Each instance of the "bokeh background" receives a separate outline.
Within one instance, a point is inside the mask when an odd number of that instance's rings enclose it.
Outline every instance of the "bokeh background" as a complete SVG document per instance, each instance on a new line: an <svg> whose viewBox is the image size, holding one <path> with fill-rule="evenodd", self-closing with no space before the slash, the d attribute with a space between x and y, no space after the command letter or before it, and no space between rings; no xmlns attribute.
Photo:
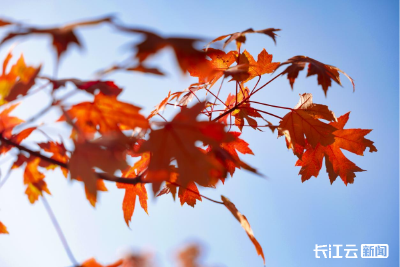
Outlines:
<svg viewBox="0 0 400 267"><path fill-rule="evenodd" d="M295 156L287 149L283 138L277 139L276 134L245 129L243 135L256 155L242 158L268 177L264 179L243 171L216 189L202 189L201 194L217 199L222 194L230 198L249 220L257 238L263 247L268 266L399 266L399 2L394 0L374 1L345 0L331 1L165 1L79 0L59 1L0 0L0 16L38 25L53 25L114 13L126 24L152 29L166 35L199 36L208 41L220 35L244 30L251 27L257 30L272 27L282 29L275 45L269 37L250 34L244 47L256 56L264 48L274 55L274 61L283 61L295 55L305 55L341 68L354 78L357 87L354 93L350 83L343 77L343 88L335 84L329 89L327 99L318 85L315 76L305 79L305 72L301 73L292 92L286 78L280 78L259 93L258 98L264 102L285 106L295 106L301 92L313 93L315 102L328 105L339 116L351 110L349 128L374 129L367 137L375 142L379 152L361 157L344 153L366 172L358 173L354 183L346 187L340 179L331 185L324 169L318 178L301 183ZM149 201L149 216L137 205L129 230L123 219L122 208L123 190L118 190L114 184L107 184L109 192L101 193L98 205L94 210L86 200L82 184L63 179L58 171L49 175L47 179L52 195L47 198L57 217L75 256L80 261L93 257L104 263L114 262L125 250L152 252L161 266L173 266L175 250L188 242L199 241L206 246L206 263L222 266L262 266L262 261L240 225L224 207L204 200L193 208L186 205L182 207L168 195ZM23 191L22 172L15 172L0 191L0 219L7 225L10 235L0 236L0 266L71 266L41 201L31 206ZM95 71L124 59L129 55L126 44L139 41L140 37L115 33L111 27L103 26L78 30L87 49L83 53L73 48L61 63L58 77L91 78ZM119 73L108 77L124 88L121 99L143 106L145 115L171 91L181 91L196 79L181 74L169 50L153 58L154 64L169 74L163 78L148 75ZM360 250L357 259L316 259L313 250L316 244L356 244L358 249L362 243L389 244L389 259L362 259ZM54 58L47 38L39 38L19 42L14 49L14 55L24 53L27 62L36 65L43 62L45 74L52 74L54 66ZM47 103L44 94L40 95L18 109L22 117L28 118L34 110ZM12 44L8 43L0 48L1 62ZM268 81L268 75L261 80Z"/></svg>

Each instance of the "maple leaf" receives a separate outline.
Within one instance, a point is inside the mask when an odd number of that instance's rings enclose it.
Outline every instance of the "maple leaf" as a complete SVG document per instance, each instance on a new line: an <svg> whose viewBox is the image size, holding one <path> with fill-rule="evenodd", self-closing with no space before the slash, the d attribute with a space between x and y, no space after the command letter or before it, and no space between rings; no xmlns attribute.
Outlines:
<svg viewBox="0 0 400 267"><path fill-rule="evenodd" d="M353 79L343 71L336 67L330 65L324 64L318 61L308 57L304 56L295 56L286 61L282 63L279 67L284 65L291 64L282 73L282 75L286 74L292 88L293 90L293 85L300 71L304 69L306 64L309 63L307 77L314 75L317 75L318 84L322 86L325 95L327 95L328 88L332 85L332 80L336 82L337 84L342 85L340 80L339 73L340 72L346 76L351 82L353 86L353 92L355 88L355 85Z"/></svg>
<svg viewBox="0 0 400 267"><path fill-rule="evenodd" d="M119 260L112 264L108 265L103 265L99 263L93 258L91 258L82 263L81 267L122 267L124 262L123 260Z"/></svg>
<svg viewBox="0 0 400 267"><path fill-rule="evenodd" d="M258 76L262 76L262 75L274 72L277 67L279 66L280 62L272 62L273 56L264 49L258 54L257 63L251 54L246 50L242 51L244 52L239 55L238 65L244 66L248 66L245 72L238 75L233 75L233 79L241 82L245 83Z"/></svg>
<svg viewBox="0 0 400 267"><path fill-rule="evenodd" d="M122 207L125 221L128 226L134 211L137 196L139 198L139 202L144 211L148 214L147 207L147 201L148 197L147 195L147 191L143 183L139 183L134 185L129 184L117 183L117 187L121 189L125 189L125 195L123 201ZM150 155L148 152L140 153L141 158L132 166L128 168L122 172L122 177L134 177L142 173L147 167L149 163L150 159ZM144 141L143 139L140 139L134 148L135 152L133 153L127 153L133 156L137 156L137 152Z"/></svg>
<svg viewBox="0 0 400 267"><path fill-rule="evenodd" d="M75 141L75 149L72 154L69 163L69 168L72 179L83 181L85 185L85 189L90 196L89 198L88 198L92 205L94 200L96 200L98 183L97 182L97 175L94 171L95 167L103 171L108 175L113 175L118 170L124 170L128 166L125 158L127 143L122 134L119 136L110 137L107 139L99 139L91 142L87 141Z"/></svg>
<svg viewBox="0 0 400 267"><path fill-rule="evenodd" d="M138 72L152 74L162 76L166 75L163 72L156 68L147 67L141 63L140 63L132 67L114 65L106 69L98 71L97 73L100 77L101 76L112 73L119 70L127 71L132 72Z"/></svg>
<svg viewBox="0 0 400 267"><path fill-rule="evenodd" d="M254 234L246 217L239 212L234 204L227 198L221 195L221 199L226 208L227 208L240 223L242 227L246 232L248 236L254 245L256 249L258 255L259 255L263 258L264 264L265 266L265 259L263 251L261 246L254 236Z"/></svg>
<svg viewBox="0 0 400 267"><path fill-rule="evenodd" d="M100 132L102 134L106 134L112 132L119 132L122 130L132 130L138 127L145 129L149 127L147 119L139 113L140 109L139 107L123 102L118 101L115 96L107 96L101 93L95 95L93 102L83 102L73 106L66 112L67 116L71 119L74 124L74 127L78 128L87 138L92 138L96 132ZM65 115L58 120L61 121L66 119Z"/></svg>
<svg viewBox="0 0 400 267"><path fill-rule="evenodd" d="M329 121L335 121L336 118L333 112L329 110L327 106L313 103L311 94L306 93L301 95L298 104L287 114L283 118L280 122L278 129L278 137L285 135L288 148L293 149L294 153L300 158L303 152L301 148L305 147L307 138L308 143L310 143L312 147L316 147L318 144L325 146L332 144L334 141L334 137L333 132L337 130L332 124L328 124L321 121L318 119L323 119Z"/></svg>
<svg viewBox="0 0 400 267"><path fill-rule="evenodd" d="M207 267L201 263L203 257L201 256L202 252L201 247L197 244L192 244L187 246L179 252L177 256L178 256L179 262L182 263L178 266L183 267Z"/></svg>
<svg viewBox="0 0 400 267"><path fill-rule="evenodd" d="M193 207L195 206L197 200L202 201L199 191L195 183L194 182L190 182L185 188L181 186L179 187L178 196L180 200L181 205L183 206L185 203Z"/></svg>
<svg viewBox="0 0 400 267"><path fill-rule="evenodd" d="M13 25L14 23L9 20L1 19L0 20L0 27L9 26L9 25Z"/></svg>
<svg viewBox="0 0 400 267"><path fill-rule="evenodd" d="M256 129L258 125L257 121L252 118L263 118L261 114L255 109L251 107L249 102L245 100L245 102L235 109L230 113L221 118L220 117L220 121L228 125L228 119L231 115L235 117L235 125L242 131L245 121L245 119L252 128ZM241 85L239 90L236 103L236 96L231 94L228 95L225 105L226 105L225 111L221 112L222 115L226 111L232 109L236 104L241 102L245 99L249 97L249 90L246 86L243 90Z"/></svg>
<svg viewBox="0 0 400 267"><path fill-rule="evenodd" d="M245 63L247 64L238 64L232 67L231 67L224 71L224 77L226 78L230 76L232 77L232 80L234 80L238 82L241 82L245 80L250 76L249 71L249 64Z"/></svg>
<svg viewBox="0 0 400 267"><path fill-rule="evenodd" d="M269 28L262 30L258 30L256 31L251 28L248 29L242 32L238 32L221 36L213 40L209 43L208 43L206 47L208 48L210 44L223 40L229 37L224 43L223 50L230 42L235 41L238 48L239 49L242 43L245 43L246 39L246 34L251 33L259 33L267 35L272 38L275 44L276 44L276 38L277 34L274 32L279 31L281 29Z"/></svg>
<svg viewBox="0 0 400 267"><path fill-rule="evenodd" d="M151 68L147 67L142 64L140 64L138 65L133 67L129 67L124 70L129 71L134 71L143 73L147 73L162 76L166 75L158 69L156 68Z"/></svg>
<svg viewBox="0 0 400 267"><path fill-rule="evenodd" d="M124 66L114 65L106 69L98 71L97 74L101 76L112 73L113 72L121 70L124 71L135 72L139 72L148 74L152 74L162 76L166 75L165 74L157 68L154 68L148 67L140 63L141 64L136 65L132 67L128 67Z"/></svg>
<svg viewBox="0 0 400 267"><path fill-rule="evenodd" d="M18 105L19 104L15 104L11 106L10 106L2 111L0 114L0 132L3 137L8 139L12 137L12 132L15 126L16 126L24 122L23 120L16 117L10 117L9 115Z"/></svg>
<svg viewBox="0 0 400 267"><path fill-rule="evenodd" d="M102 81L98 80L90 81L84 81L77 79L68 79L54 80L49 78L41 77L50 81L53 85L53 90L57 90L61 87L65 87L67 82L70 82L74 84L76 88L87 92L91 94L95 95L97 91L101 92L103 95L112 96L118 96L122 91L122 89L116 85L113 81Z"/></svg>
<svg viewBox="0 0 400 267"><path fill-rule="evenodd" d="M234 137L235 135L235 141L228 143L223 143L219 146L229 153L230 157L234 159L234 161L229 159L224 162L227 166L228 171L232 177L234 173L236 168L240 169L242 164L238 164L238 162L242 162L240 160L237 152L239 152L242 154L249 154L254 155L253 151L249 148L249 144L245 141L243 139L239 138L241 134L240 132L230 132Z"/></svg>
<svg viewBox="0 0 400 267"><path fill-rule="evenodd" d="M149 136L149 140L144 143L140 149L144 152L151 152L151 159L149 164L145 181L153 183L153 190L155 194L158 191L163 181L168 181L170 177L170 161L175 160L178 166L177 171L178 174L177 183L185 188L191 182L195 182L202 186L209 186L217 182L216 178L212 176L213 172L221 173L222 178L226 176L227 171L217 159L211 155L204 153L195 145L196 141L200 141L205 145L211 145L218 147L220 143L233 141L234 137L230 134L225 132L224 125L216 122L201 121L197 121L196 118L205 107L205 103L199 103L191 108L182 108L180 113L177 114L172 121L165 123L163 128L151 132Z"/></svg>
<svg viewBox="0 0 400 267"><path fill-rule="evenodd" d="M63 163L67 164L69 160L69 156L67 155L67 151L63 143L61 143L50 141L52 142L42 143L38 143L38 146L45 151L53 154L50 158ZM67 178L68 174L68 169L63 167L60 167L62 171L64 176ZM54 169L60 165L52 164L47 167L47 169Z"/></svg>
<svg viewBox="0 0 400 267"><path fill-rule="evenodd" d="M171 101L175 99L176 99L176 101L175 105L177 105L181 107L183 106L186 107L193 99L195 97L198 99L195 94L196 94L196 92L205 88L206 88L206 85L204 84L194 83L196 84L191 84L189 87L182 91L171 94Z"/></svg>
<svg viewBox="0 0 400 267"><path fill-rule="evenodd" d="M16 134L12 134L9 138L10 141L14 143L19 145L22 141L26 139L35 129L36 131L36 127L31 127L21 131L20 133ZM7 153L7 152L13 148L13 146L5 143L1 143L0 146L0 155Z"/></svg>
<svg viewBox="0 0 400 267"><path fill-rule="evenodd" d="M142 42L136 45L135 46L137 50L135 56L139 61L141 63L145 61L148 57L153 55L157 53L164 48L169 47L173 49L175 56L182 71L184 74L191 67L201 64L205 62L206 53L204 51L200 51L194 48L194 43L200 41L199 39L191 38L179 38L173 37L165 38L158 35L152 32L140 29L130 28L121 25L117 25L117 28L125 32L142 34L146 37Z"/></svg>
<svg viewBox="0 0 400 267"><path fill-rule="evenodd" d="M338 129L333 133L335 140L333 144L326 146L318 145L314 148L306 143L304 155L296 162L296 166L301 166L301 169L299 173L303 182L311 178L311 176L317 177L322 166L322 161L325 157L326 168L331 182L332 184L339 175L346 185L354 182L355 172L359 172L364 171L348 159L347 159L341 150L341 148L361 156L368 147L370 152L376 152L377 150L372 141L363 137L373 130L357 129L343 129L349 118L349 112L338 118L338 122L331 122L330 124Z"/></svg>
<svg viewBox="0 0 400 267"><path fill-rule="evenodd" d="M150 113L150 115L146 118L149 119L156 115L160 112L162 112L165 108L169 100L171 95L171 91L169 91L169 92L166 98L164 98L156 107L155 105L155 109Z"/></svg>
<svg viewBox="0 0 400 267"><path fill-rule="evenodd" d="M211 48L206 51L206 55L212 60L206 60L203 64L199 64L192 66L189 70L190 75L194 77L199 77L199 83L209 83L211 88L224 74L224 71L228 69L236 60L237 51L231 51L227 53L223 51L216 49Z"/></svg>
<svg viewBox="0 0 400 267"><path fill-rule="evenodd" d="M0 221L0 234L9 234L9 233L5 225Z"/></svg>
<svg viewBox="0 0 400 267"><path fill-rule="evenodd" d="M23 54L19 59L11 68L7 74L6 71L9 62L12 57L11 51L3 63L3 69L2 74L0 77L0 105L15 100L20 95L26 95L29 90L35 83L35 79L40 71L41 67L35 68L31 66L27 66L24 59Z"/></svg>
<svg viewBox="0 0 400 267"><path fill-rule="evenodd" d="M25 193L28 197L31 204L35 203L44 192L51 194L47 186L47 183L44 181L45 175L37 169L40 167L44 167L48 166L48 162L43 162L40 158L33 156L26 157L25 155L19 154L16 160L13 164L11 168L14 169L19 168L25 165L24 175L24 183L27 187Z"/></svg>
<svg viewBox="0 0 400 267"><path fill-rule="evenodd" d="M124 213L124 220L129 227L129 223L134 212L135 205L136 201L136 197L139 197L139 202L141 206L146 213L148 213L147 208L147 200L148 198L146 189L144 185L145 184L140 183L133 185L127 184L117 183L117 187L121 189L125 189L125 196L124 196L122 208Z"/></svg>
<svg viewBox="0 0 400 267"><path fill-rule="evenodd" d="M87 199L92 206L95 207L97 202L97 194L95 195L90 192L88 188L88 187L85 186L85 194ZM96 183L96 189L97 191L106 192L108 191L107 187L105 185L104 180L98 179ZM77 179L77 180L81 181L78 179Z"/></svg>
<svg viewBox="0 0 400 267"><path fill-rule="evenodd" d="M0 43L0 45L4 43L9 40L13 39L16 37L30 35L34 34L45 35L50 35L52 39L52 44L56 51L58 61L63 54L72 43L80 47L82 46L80 41L75 32L75 29L79 27L96 25L104 22L111 23L114 17L109 16L104 18L79 22L65 25L60 27L48 28L40 28L23 26L18 28L18 31L8 33L2 40Z"/></svg>
<svg viewBox="0 0 400 267"><path fill-rule="evenodd" d="M174 201L175 200L177 191L178 186L179 187L178 196L180 200L181 205L182 207L185 203L193 207L195 206L197 200L203 201L202 200L202 199L198 189L195 183L190 181L186 187L180 186L180 185L176 183L178 176L178 174L175 167L171 167L172 171L171 174L170 179L166 184L162 190L157 194L157 197L166 194L171 193L173 197Z"/></svg>

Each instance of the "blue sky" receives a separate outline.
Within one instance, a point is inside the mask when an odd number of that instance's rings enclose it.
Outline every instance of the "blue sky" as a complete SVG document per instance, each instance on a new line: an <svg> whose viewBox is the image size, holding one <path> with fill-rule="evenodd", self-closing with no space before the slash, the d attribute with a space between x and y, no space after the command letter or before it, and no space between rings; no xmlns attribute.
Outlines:
<svg viewBox="0 0 400 267"><path fill-rule="evenodd" d="M247 172L239 172L216 190L204 189L203 194L216 199L222 194L230 198L248 219L265 253L267 266L399 266L399 260L399 63L399 1L245 1L130 1L75 1L20 1L8 1L2 0L0 16L40 25L56 24L114 13L125 23L150 28L167 35L186 35L203 37L207 40L225 34L250 28L261 29L273 27L282 29L275 45L267 36L249 36L245 48L255 55L264 48L274 55L274 61L283 61L295 55L305 55L340 68L354 78L357 90L353 93L351 84L343 77L343 88L335 84L329 90L326 99L314 76L306 79L302 72L292 91L286 78L278 79L258 94L259 100L283 106L295 106L301 93L313 93L315 103L326 104L339 116L351 110L349 128L374 129L367 137L375 142L379 153L366 153L364 157L345 154L360 167L368 171L357 174L354 184L346 186L339 179L332 185L323 169L318 178L301 183L295 156L286 148L284 140L267 131L263 133L246 129L242 137L247 140L256 155L242 158L269 177L263 180ZM262 260L257 256L251 243L231 214L224 207L204 200L194 208L174 202L169 196L149 201L149 216L137 206L132 219L131 229L127 228L123 219L121 207L123 192L108 183L109 193L101 194L98 206L94 210L86 200L80 183L66 181L56 172L47 178L52 195L48 198L75 255L81 261L93 256L105 263L114 261L126 248L153 252L162 266L172 266L172 252L187 242L197 239L207 246L206 262L226 266L262 266ZM8 227L11 235L0 237L0 266L71 266L41 202L31 205L23 193L22 172L15 172L0 192L0 218ZM59 77L89 78L97 70L123 59L128 55L122 45L139 39L130 36L113 33L110 27L104 26L79 31L87 49L83 54L74 48L63 61L59 71ZM154 58L154 62L170 75L165 78L121 73L109 76L125 89L120 99L138 104L148 113L170 90L179 91L187 87L195 79L181 76L170 53L166 52ZM315 259L313 251L315 244L356 244L357 248L364 244L389 244L390 255L388 259L369 260L359 259ZM32 41L20 42L14 50L16 55L23 52L27 62L34 64L44 63L44 73L51 74L54 62L46 37ZM22 115L43 104L44 95L39 95L20 109ZM4 58L10 46L2 46L0 50L0 58Z"/></svg>

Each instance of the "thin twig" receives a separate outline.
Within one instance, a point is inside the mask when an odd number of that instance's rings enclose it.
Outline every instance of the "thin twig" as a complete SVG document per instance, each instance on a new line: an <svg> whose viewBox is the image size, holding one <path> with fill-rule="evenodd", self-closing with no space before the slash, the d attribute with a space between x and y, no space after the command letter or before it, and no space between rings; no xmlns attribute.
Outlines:
<svg viewBox="0 0 400 267"><path fill-rule="evenodd" d="M282 120L283 118L274 114L261 110L257 109L253 109L255 110L262 113L272 116L278 118Z"/></svg>
<svg viewBox="0 0 400 267"><path fill-rule="evenodd" d="M261 76L259 76L257 83L255 85L252 90L250 94L254 93L253 92L256 88L261 79Z"/></svg>
<svg viewBox="0 0 400 267"><path fill-rule="evenodd" d="M7 181L10 176L12 169L11 167L10 167L7 172L3 179L1 180L0 185L0 189L2 188Z"/></svg>
<svg viewBox="0 0 400 267"><path fill-rule="evenodd" d="M263 85L259 88L257 89L252 93L249 95L253 95L257 92L262 89L270 83L276 79L284 73L282 72L276 76Z"/></svg>
<svg viewBox="0 0 400 267"><path fill-rule="evenodd" d="M257 128L264 127L270 127L268 128L275 127L280 127L276 125L260 125L262 126L257 126ZM241 125L244 127L250 127L254 128L254 126L250 125ZM226 126L236 126L236 124L226 124Z"/></svg>
<svg viewBox="0 0 400 267"><path fill-rule="evenodd" d="M268 104L255 101L250 101L248 102L253 103L267 106L272 107L278 108L282 109L293 110L292 108L279 106Z"/></svg>
<svg viewBox="0 0 400 267"><path fill-rule="evenodd" d="M157 115L158 115L166 122L168 122L158 111Z"/></svg>
<svg viewBox="0 0 400 267"><path fill-rule="evenodd" d="M60 226L51 208L44 195L42 195L42 201L47 212L56 231L65 251L67 254L70 260L75 266L79 266L79 264L73 254L64 235Z"/></svg>
<svg viewBox="0 0 400 267"><path fill-rule="evenodd" d="M219 100L221 103L227 107L228 107L223 101L209 90L210 89L205 88L205 90L215 97L215 99Z"/></svg>
<svg viewBox="0 0 400 267"><path fill-rule="evenodd" d="M256 90L247 97L243 99L240 103L238 103L233 107L221 114L212 121L216 121L228 114L230 113L244 103L253 95L267 85L273 81L281 75L282 75L283 72L282 72L270 80L265 84Z"/></svg>
<svg viewBox="0 0 400 267"><path fill-rule="evenodd" d="M29 123L31 123L38 119L40 117L47 113L53 106L53 103L51 103L51 104L33 116L29 119L18 125L14 126L11 127L11 126L4 129L3 130L3 131L10 130L12 128L16 128L20 127Z"/></svg>
<svg viewBox="0 0 400 267"><path fill-rule="evenodd" d="M219 204L223 204L225 203L212 199L207 197L195 191L180 185L174 182L169 182L169 183L179 187L185 188L184 189L196 194L212 202Z"/></svg>
<svg viewBox="0 0 400 267"><path fill-rule="evenodd" d="M224 81L225 79L225 77L224 77L221 82L217 95L218 98ZM211 108L211 112L212 112L214 111L214 107L216 104L217 97L216 99L215 97L213 105ZM211 113L209 119L211 122L212 118L212 113Z"/></svg>

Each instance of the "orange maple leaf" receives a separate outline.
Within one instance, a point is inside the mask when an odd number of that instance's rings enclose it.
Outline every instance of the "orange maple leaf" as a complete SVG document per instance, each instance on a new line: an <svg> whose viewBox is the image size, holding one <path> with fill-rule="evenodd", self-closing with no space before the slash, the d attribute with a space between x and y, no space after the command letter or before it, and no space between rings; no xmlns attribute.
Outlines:
<svg viewBox="0 0 400 267"><path fill-rule="evenodd" d="M55 141L49 141L51 142L43 143L38 143L38 146L45 151L49 153L52 153L52 156L50 158L58 161L64 163L68 163L69 159L69 156L67 155L67 151L63 143L53 142ZM68 169L63 167L60 167L62 171L64 176L67 178L68 174ZM54 169L60 166L59 165L53 164L52 164L47 167L47 169Z"/></svg>
<svg viewBox="0 0 400 267"><path fill-rule="evenodd" d="M304 56L295 56L286 61L282 63L279 67L287 64L292 64L284 70L282 74L286 74L292 88L296 78L297 78L300 71L303 70L306 64L309 63L307 77L317 74L318 84L322 86L325 95L327 95L328 88L332 85L331 81L333 80L340 85L342 85L340 80L339 73L340 72L346 76L351 82L353 86L353 90L355 89L355 85L353 79L343 71L336 67L330 65L324 64L318 61L308 57Z"/></svg>
<svg viewBox="0 0 400 267"><path fill-rule="evenodd" d="M148 119L149 119L156 115L160 112L162 112L165 108L169 100L171 95L171 91L169 91L167 97L162 100L155 108L150 114L147 118Z"/></svg>
<svg viewBox="0 0 400 267"><path fill-rule="evenodd" d="M326 169L332 184L339 175L346 185L354 182L355 172L359 172L364 171L353 163L353 162L346 158L341 149L343 149L362 156L365 150L369 147L369 152L376 152L377 150L372 141L363 137L373 130L357 129L343 129L349 118L349 113L346 114L338 118L338 122L331 122L330 124L339 130L333 131L334 139L335 139L333 144L325 146L318 144L315 148L306 143L304 155L296 162L296 166L301 166L301 169L299 173L303 182L311 178L311 176L317 177L322 167L322 161L325 156Z"/></svg>
<svg viewBox="0 0 400 267"><path fill-rule="evenodd" d="M124 215L124 220L129 227L129 223L134 212L136 200L137 195L139 198L139 202L141 206L146 213L148 213L147 206L147 200L148 198L146 189L144 185L145 184L140 183L133 185L127 184L117 183L117 187L121 189L125 189L125 195L123 201L122 207Z"/></svg>
<svg viewBox="0 0 400 267"><path fill-rule="evenodd" d="M115 262L115 263L108 265L103 265L99 263L93 258L91 258L82 263L81 267L122 267L122 265L124 262L122 259Z"/></svg>
<svg viewBox="0 0 400 267"><path fill-rule="evenodd" d="M25 129L20 132L16 134L12 134L8 139L12 142L16 144L19 144L29 136L36 128L37 127L32 127ZM7 152L13 148L13 146L5 143L1 143L0 146L0 155L7 153Z"/></svg>
<svg viewBox="0 0 400 267"><path fill-rule="evenodd" d="M196 84L191 84L189 87L182 91L176 92L172 94L171 95L171 101L175 99L176 99L176 103L175 104L180 106L181 108L182 106L186 107L189 103L195 96L196 92L203 89L207 87L207 84L195 83Z"/></svg>
<svg viewBox="0 0 400 267"><path fill-rule="evenodd" d="M1 133L3 137L8 139L11 138L14 127L22 123L24 120L14 117L9 116L12 111L19 105L15 104L3 110L0 114L0 133Z"/></svg>
<svg viewBox="0 0 400 267"><path fill-rule="evenodd" d="M262 30L258 30L256 31L251 28L248 29L242 32L238 32L230 34L220 36L213 40L209 43L208 42L207 47L208 49L209 45L215 42L223 40L229 37L224 43L223 49L224 48L231 42L236 41L237 48L240 48L241 44L246 42L246 34L253 33L259 33L267 35L272 38L275 43L276 43L276 38L277 34L274 32L279 31L281 29L269 28Z"/></svg>
<svg viewBox="0 0 400 267"><path fill-rule="evenodd" d="M259 255L263 258L264 264L265 266L265 259L262 247L254 236L254 234L246 217L240 213L234 204L227 198L223 196L221 196L223 203L233 215L240 223L242 227L246 232L248 236L254 245L256 249L258 255Z"/></svg>
<svg viewBox="0 0 400 267"><path fill-rule="evenodd" d="M27 187L25 193L28 197L31 204L35 203L44 192L51 194L47 186L47 183L44 181L45 175L37 169L40 167L46 168L48 165L48 163L35 156L31 156L27 157L23 154L19 154L15 162L13 163L12 168L13 169L19 168L26 164L23 176L24 176L24 183Z"/></svg>
<svg viewBox="0 0 400 267"><path fill-rule="evenodd" d="M9 233L5 225L0 221L0 234L9 234Z"/></svg>
<svg viewBox="0 0 400 267"><path fill-rule="evenodd" d="M119 132L122 130L132 130L138 127L145 129L149 127L147 119L139 113L140 109L139 107L123 102L117 100L115 96L108 96L101 93L95 95L93 102L83 102L73 106L66 113L71 120L75 127L79 129L87 138L93 138L96 132L103 134L114 132ZM64 115L58 120L65 120L68 118Z"/></svg>
<svg viewBox="0 0 400 267"><path fill-rule="evenodd" d="M88 198L92 206L96 199L98 186L98 178L93 168L99 168L107 174L112 176L118 170L123 170L127 168L126 157L126 152L127 142L121 134L120 136L110 137L107 139L100 139L93 141L79 141L75 142L75 149L72 154L69 163L69 168L71 176L71 179L75 179L84 182L86 191L90 196Z"/></svg>
<svg viewBox="0 0 400 267"><path fill-rule="evenodd" d="M147 191L144 184L140 183L133 185L129 184L117 183L117 187L121 189L125 189L125 195L123 201L122 207L125 221L128 226L135 209L136 197L139 196L139 202L144 211L148 214L147 207L147 201L148 197L147 195ZM142 157L132 166L127 168L126 170L122 171L122 177L134 177L144 172L148 165L150 160L150 153L146 152L141 154L137 152L144 140L139 140L139 141L134 148L134 151L128 154L132 156L136 156L140 155Z"/></svg>
<svg viewBox="0 0 400 267"><path fill-rule="evenodd" d="M167 47L172 48L174 52L180 68L184 73L192 67L200 64L204 63L206 55L205 51L200 51L194 48L194 43L200 41L199 39L191 38L177 38L173 37L165 38L158 35L152 32L140 29L130 28L124 26L118 25L117 28L125 32L132 33L144 34L145 38L142 42L136 45L135 46L137 50L135 56L142 64L148 57L157 53L161 50Z"/></svg>
<svg viewBox="0 0 400 267"><path fill-rule="evenodd" d="M255 109L251 107L249 102L246 101L230 113L221 118L220 121L228 125L228 118L233 115L235 119L235 125L242 131L245 121L245 119L252 128L256 129L258 125L257 121L252 118L263 118L261 114ZM225 105L226 105L225 111L220 113L222 114L226 111L234 107L236 104L241 102L249 96L249 90L246 86L243 90L240 84L240 89L237 96L237 103L236 100L236 96L231 94L228 95Z"/></svg>
<svg viewBox="0 0 400 267"><path fill-rule="evenodd" d="M224 71L228 69L236 60L237 51L231 51L227 53L223 51L211 48L206 51L206 55L212 60L207 60L202 64L198 64L190 68L189 72L191 76L199 78L199 83L209 83L211 88L224 74Z"/></svg>
<svg viewBox="0 0 400 267"><path fill-rule="evenodd" d="M165 74L158 69L157 68L153 68L147 67L142 64L140 64L132 67L128 67L123 70L130 71L145 73L157 75L164 76Z"/></svg>
<svg viewBox="0 0 400 267"><path fill-rule="evenodd" d="M0 20L0 27L8 26L10 25L17 24L9 20L1 19Z"/></svg>
<svg viewBox="0 0 400 267"><path fill-rule="evenodd" d="M203 253L202 248L199 244L193 243L195 244L190 244L185 247L181 250L178 252L177 257L180 263L178 266L183 267L207 267L208 265L206 266L202 263L203 259Z"/></svg>
<svg viewBox="0 0 400 267"><path fill-rule="evenodd" d="M4 37L0 43L0 45L4 43L9 40L13 39L17 37L35 34L47 35L51 36L52 40L52 46L56 49L58 61L71 44L75 44L79 47L81 47L81 43L80 41L74 32L76 28L84 26L91 26L99 24L104 22L111 23L113 18L111 17L107 17L99 19L86 21L69 24L60 27L50 28L40 28L24 26L19 27L17 31L11 32Z"/></svg>
<svg viewBox="0 0 400 267"><path fill-rule="evenodd" d="M337 130L334 125L325 123L319 120L320 119L331 121L335 121L336 118L333 112L329 110L327 106L313 103L311 94L306 93L301 95L298 103L291 112L285 115L280 122L278 129L278 137L285 135L288 148L292 149L297 156L301 157L302 151L299 147L305 147L307 138L308 143L310 143L312 147L316 147L318 144L325 146L332 144L334 141L334 137L333 132Z"/></svg>
<svg viewBox="0 0 400 267"><path fill-rule="evenodd" d="M185 188L182 186L179 187L178 196L180 200L181 205L187 204L190 206L194 207L196 203L197 200L202 201L199 191L195 183L193 182L189 182Z"/></svg>
<svg viewBox="0 0 400 267"><path fill-rule="evenodd" d="M142 152L151 151L151 157L145 181L153 183L153 190L155 194L158 191L163 181L169 181L171 172L170 165L171 160L176 160L178 177L176 182L185 188L191 182L195 182L203 186L210 186L219 180L212 175L216 172L220 173L222 177L226 176L227 172L226 168L214 157L201 151L195 144L198 140L205 145L212 145L218 148L220 143L233 141L235 138L224 130L224 125L216 122L202 121L197 121L196 118L205 107L205 103L199 103L191 108L182 108L181 112L176 115L172 121L165 123L163 128L151 132L148 140L141 147Z"/></svg>
<svg viewBox="0 0 400 267"><path fill-rule="evenodd" d="M20 95L26 95L29 90L35 83L35 79L40 71L41 67L36 68L26 65L23 54L19 59L11 68L7 74L6 72L8 64L12 57L11 51L3 63L3 69L2 74L0 77L0 105L15 100Z"/></svg>
<svg viewBox="0 0 400 267"><path fill-rule="evenodd" d="M159 69L145 66L142 62L131 67L119 65L113 65L110 67L103 70L98 71L97 73L100 77L101 76L112 73L116 71L120 71L120 70L124 71L133 72L139 72L147 74L152 74L162 76L166 75L161 71Z"/></svg>
<svg viewBox="0 0 400 267"><path fill-rule="evenodd" d="M234 173L236 168L240 169L242 165L237 152L239 152L243 154L249 154L254 155L253 151L249 148L249 144L245 141L243 139L239 138L241 134L240 132L230 132L231 134L235 136L235 141L228 143L222 143L221 146L224 150L228 152L230 156L230 157L235 160L227 159L223 162L225 163L227 167L228 171L229 172L232 177Z"/></svg>
<svg viewBox="0 0 400 267"><path fill-rule="evenodd" d="M185 203L190 206L194 207L196 203L197 199L198 200L202 201L202 199L198 189L195 183L190 181L186 187L180 186L180 185L176 183L178 175L176 172L171 172L171 176L169 181L168 181L164 187L157 195L157 197L166 194L171 193L173 197L174 201L176 199L177 187L179 187L178 197L179 197L181 205L182 207ZM176 167L172 167L171 170L176 171Z"/></svg>
<svg viewBox="0 0 400 267"><path fill-rule="evenodd" d="M264 49L258 54L257 63L251 54L245 49L242 54L240 54L239 58L238 65L248 65L248 70L246 74L242 74L239 79L234 79L236 80L245 83L258 76L262 76L262 75L274 72L278 66L279 66L280 62L272 62L273 56Z"/></svg>
<svg viewBox="0 0 400 267"><path fill-rule="evenodd" d="M48 80L52 83L53 87L53 90L57 90L61 87L65 87L67 82L74 84L76 88L87 92L94 95L99 91L100 92L104 95L111 96L118 96L122 91L122 89L116 85L113 81L100 81L102 80L85 81L71 78L69 79L54 80L49 78L41 77Z"/></svg>

